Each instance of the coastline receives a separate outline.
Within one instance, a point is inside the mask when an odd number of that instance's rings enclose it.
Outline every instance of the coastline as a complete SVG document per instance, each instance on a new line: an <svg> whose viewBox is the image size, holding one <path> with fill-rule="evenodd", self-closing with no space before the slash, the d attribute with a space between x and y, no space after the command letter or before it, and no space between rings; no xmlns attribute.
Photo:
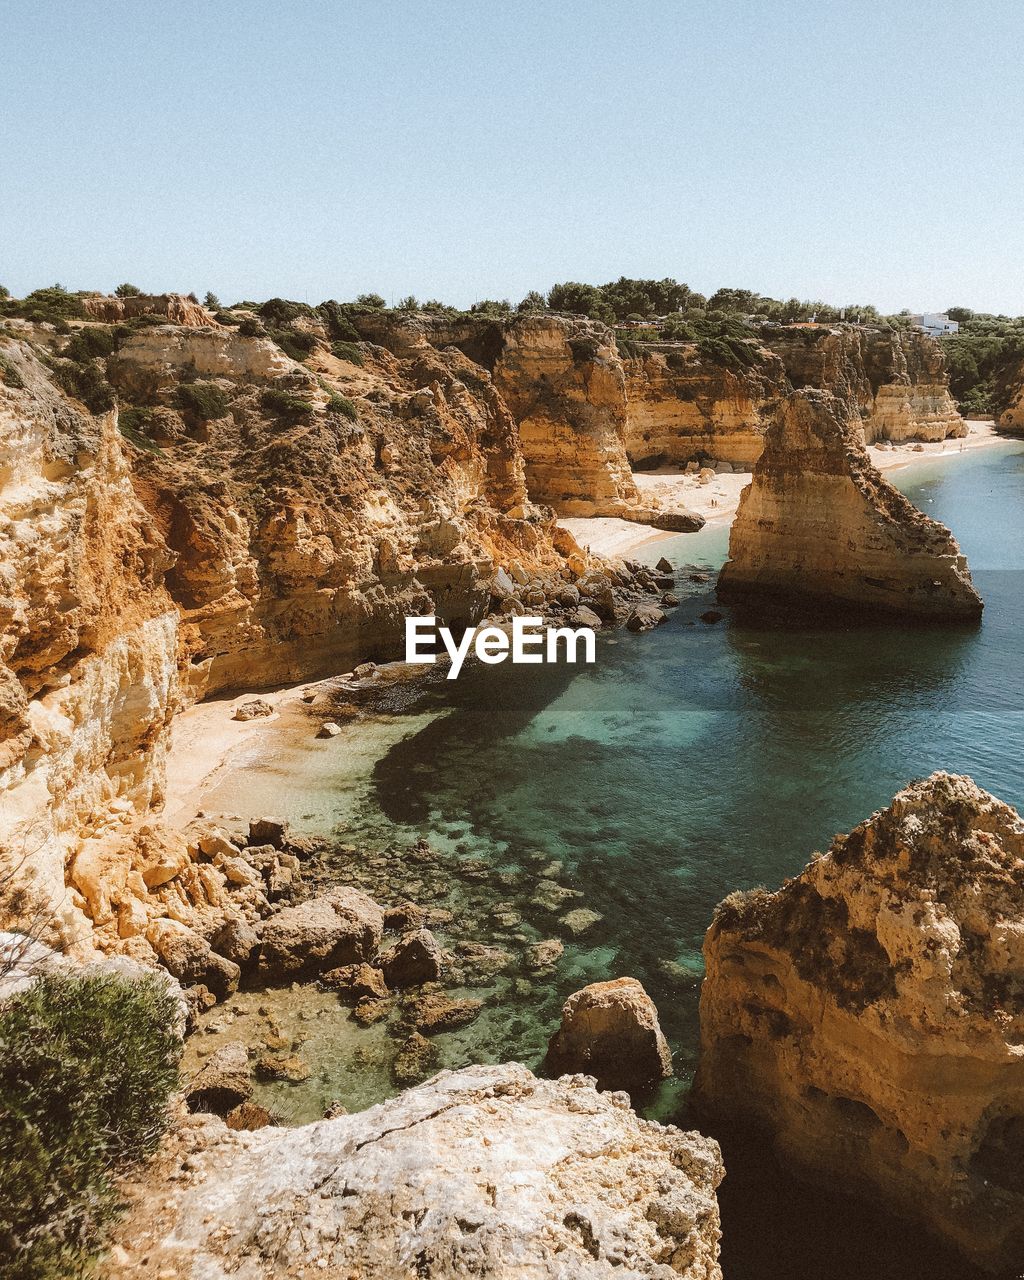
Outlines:
<svg viewBox="0 0 1024 1280"><path fill-rule="evenodd" d="M668 467L653 471L634 473L633 478L645 502L669 508L682 506L703 516L709 526L729 525L735 515L741 494L751 480L751 471L718 473L711 482L702 485L696 476ZM924 464L944 459L953 460L1006 441L1009 437L998 433L992 419L968 422L968 437L931 442L910 441L884 448L869 444L868 452L872 462L882 472L907 471ZM612 557L632 557L639 548L681 535L618 519L600 518L572 518L559 520L559 525L571 532L580 544L594 553Z"/></svg>
<svg viewBox="0 0 1024 1280"><path fill-rule="evenodd" d="M344 673L267 691L249 690L233 695L220 695L189 707L175 717L168 756L164 816L171 824L182 828L203 809L206 798L224 778L247 766L246 753L264 753L272 743L278 747L307 742L316 732L315 720L308 709L316 693L344 678ZM634 475L644 498L656 496L667 505L683 504L705 516L709 526L728 527L735 515L740 495L750 481L750 473L722 473L704 487L691 475L668 469ZM884 472L905 472L940 459L954 460L1005 441L992 422L973 422L968 438L924 443L919 450L913 441L886 449L868 446L872 461ZM650 544L687 536L615 518L566 518L557 522L593 552L613 558L629 557ZM273 706L274 714L242 722L231 718L236 707L257 697Z"/></svg>

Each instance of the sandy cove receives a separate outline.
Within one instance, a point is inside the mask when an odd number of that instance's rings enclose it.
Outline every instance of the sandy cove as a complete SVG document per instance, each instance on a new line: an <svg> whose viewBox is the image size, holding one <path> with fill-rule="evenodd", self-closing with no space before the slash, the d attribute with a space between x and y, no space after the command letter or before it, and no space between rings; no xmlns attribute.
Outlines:
<svg viewBox="0 0 1024 1280"><path fill-rule="evenodd" d="M315 732L315 721L308 713L304 697L345 677L335 677L267 691L246 691L238 695L216 697L188 708L175 718L167 764L166 817L175 825L184 825L202 809L205 797L226 774L244 766L246 750L266 750L269 724L274 724L273 734L305 739ZM669 469L635 474L637 485L646 500L656 496L664 507L683 505L701 513L710 524L730 524L735 514L741 492L750 481L750 473L723 473L704 486L693 476ZM939 458L955 459L1006 440L995 432L993 422L971 422L968 438L914 446L914 442L885 449L869 446L871 458L881 471L905 470ZM681 536L621 520L583 518L558 521L592 551L614 558L632 556L640 546ZM236 707L257 697L273 706L275 714L248 720L232 719Z"/></svg>
<svg viewBox="0 0 1024 1280"><path fill-rule="evenodd" d="M644 503L671 509L683 506L702 515L709 524L729 524L735 515L741 494L751 480L751 472L717 474L709 483L701 484L696 475L684 473L675 468L663 468L656 471L633 473ZM966 438L922 443L913 441L884 448L872 445L867 448L872 461L882 472L902 471L941 459L953 460L973 451L1004 442L1008 437L997 433L993 420L967 422L970 434ZM632 557L640 547L680 535L619 519L595 518L571 518L558 521L586 548L596 553L612 557Z"/></svg>

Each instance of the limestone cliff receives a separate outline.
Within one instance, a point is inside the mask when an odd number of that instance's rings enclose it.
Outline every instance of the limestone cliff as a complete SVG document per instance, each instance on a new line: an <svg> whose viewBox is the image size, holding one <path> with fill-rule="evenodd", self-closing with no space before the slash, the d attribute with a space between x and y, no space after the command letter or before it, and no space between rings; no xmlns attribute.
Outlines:
<svg viewBox="0 0 1024 1280"><path fill-rule="evenodd" d="M361 334L406 357L426 348L459 349L476 364L478 377L485 370L517 423L528 494L532 501L550 506L558 515L570 517L615 517L676 531L695 531L705 523L700 515L681 508L662 508L645 504L633 479L627 448L626 422L629 409L625 369L612 332L606 325L583 318L535 314L503 318L468 316L455 320L424 315L369 313L355 318Z"/></svg>
<svg viewBox="0 0 1024 1280"><path fill-rule="evenodd" d="M73 404L55 388L44 367L25 343L0 341L0 700L0 847L4 872L24 872L33 888L53 902L58 930L73 927L78 914L63 895L65 864L79 837L129 813L142 812L161 797L166 730L177 701L178 614L162 580L173 557L136 500L112 411L95 417Z"/></svg>
<svg viewBox="0 0 1024 1280"><path fill-rule="evenodd" d="M962 777L939 773L900 792L888 807L842 837L775 893L734 894L722 903L705 941L706 976L701 994L701 1056L696 1088L702 1112L768 1137L794 1172L876 1198L891 1210L911 1216L990 1270L1019 1265L1024 1241L1024 823L1018 813Z"/></svg>
<svg viewBox="0 0 1024 1280"><path fill-rule="evenodd" d="M701 354L696 343L649 348L642 356L627 361L627 408L625 434L626 449L634 465L682 464L700 460L724 461L751 468L762 452L764 435L781 402L790 389L781 359L761 346L754 347L757 359L750 367L731 368Z"/></svg>
<svg viewBox="0 0 1024 1280"><path fill-rule="evenodd" d="M966 435L966 428L949 391L947 366L940 343L923 333L844 326L795 325L766 328L762 339L781 359L793 389L814 388L830 391L845 403L849 417L862 423L865 441L939 440Z"/></svg>
<svg viewBox="0 0 1024 1280"><path fill-rule="evenodd" d="M167 727L178 706L224 688L256 687L345 671L364 659L401 657L407 614L434 614L454 625L476 623L488 610L564 612L585 599L611 618L633 575L592 561L527 493L517 424L485 370L456 348L413 342L403 356L374 344L334 348L317 335L304 363L292 359L274 340L228 326L154 325L79 326L62 336L52 326L18 323L18 340L0 337L0 798L0 892L11 866L28 872L56 914L50 933L84 937L90 922L105 947L139 935L137 902L145 902L136 825L162 798ZM180 903L186 917L204 905L209 885Z"/></svg>
<svg viewBox="0 0 1024 1280"><path fill-rule="evenodd" d="M995 391L995 397L998 409L997 421L1000 429L1018 434L1024 432L1024 362L1012 364L999 375Z"/></svg>
<svg viewBox="0 0 1024 1280"><path fill-rule="evenodd" d="M128 1189L130 1209L103 1272L108 1280L170 1274L185 1280L222 1280L229 1275L259 1278L306 1274L379 1280L474 1277L488 1280L635 1277L718 1280L719 1216L715 1192L724 1172L716 1143L706 1138L638 1119L620 1094L598 1094L584 1076L542 1082L515 1064L451 1071L367 1111L301 1128L233 1132L214 1119L199 1117L150 1169L143 1185Z"/></svg>
<svg viewBox="0 0 1024 1280"><path fill-rule="evenodd" d="M693 461L718 461L749 468L759 459L767 431L786 396L794 389L820 389L836 395L850 421L860 426L866 441L940 440L967 432L948 390L948 373L940 344L924 334L843 326L765 326L757 340L748 341L749 363L728 363L694 343L644 345L642 354L626 361L625 445L632 465L684 464Z"/></svg>
<svg viewBox="0 0 1024 1280"><path fill-rule="evenodd" d="M967 619L979 617L983 604L972 584L966 561L949 531L920 512L882 476L869 460L859 429L849 421L841 401L825 392L805 391L792 393L766 437L764 452L741 499L730 536L729 559L719 578L719 596L725 601L802 601L835 610L897 613L933 619Z"/></svg>
<svg viewBox="0 0 1024 1280"><path fill-rule="evenodd" d="M191 297L173 293L157 295L140 294L124 297L97 294L84 296L81 302L87 317L106 323L121 323L143 316L163 316L171 323L189 327L199 327L213 325L217 322L209 311Z"/></svg>

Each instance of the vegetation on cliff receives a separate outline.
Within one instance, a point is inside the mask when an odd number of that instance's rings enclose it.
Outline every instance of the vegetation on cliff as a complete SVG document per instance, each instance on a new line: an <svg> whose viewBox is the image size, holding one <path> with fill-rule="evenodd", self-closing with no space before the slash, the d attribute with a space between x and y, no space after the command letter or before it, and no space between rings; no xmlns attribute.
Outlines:
<svg viewBox="0 0 1024 1280"><path fill-rule="evenodd" d="M63 1280L82 1273L119 1205L114 1180L125 1169L155 1149L165 1126L167 1102L176 1084L181 1042L176 1030L177 1004L156 977L129 982L119 978L51 975L38 980L9 1004L0 1017L0 1147L4 1154L4 1176L0 1184L0 1277Z"/></svg>

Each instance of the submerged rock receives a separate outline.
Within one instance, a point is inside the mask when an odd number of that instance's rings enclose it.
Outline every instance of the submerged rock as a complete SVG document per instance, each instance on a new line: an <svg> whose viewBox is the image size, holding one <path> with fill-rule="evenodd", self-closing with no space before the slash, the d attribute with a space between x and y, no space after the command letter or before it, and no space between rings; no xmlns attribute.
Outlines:
<svg viewBox="0 0 1024 1280"><path fill-rule="evenodd" d="M706 976L701 997L701 1055L695 1094L704 1113L774 1144L787 1167L815 1182L829 1181L919 1221L986 1269L1018 1268L1024 1247L1024 822L1016 811L977 787L969 778L938 773L901 791L888 807L842 836L780 890L734 894L721 904L705 941Z"/></svg>
<svg viewBox="0 0 1024 1280"><path fill-rule="evenodd" d="M561 1026L551 1039L544 1068L554 1074L581 1072L595 1076L600 1088L625 1090L631 1094L639 1093L672 1073L671 1052L660 1027L656 1008L640 982L631 977L591 984L570 996L563 1007Z"/></svg>
<svg viewBox="0 0 1024 1280"><path fill-rule="evenodd" d="M973 585L967 563L950 531L918 510L879 473L867 454L860 425L847 416L843 403L826 392L802 391L789 395L765 439L765 447L750 484L742 494L730 535L729 558L718 579L718 596L726 601L804 600L838 610L897 613L939 620L976 619L984 606Z"/></svg>
<svg viewBox="0 0 1024 1280"><path fill-rule="evenodd" d="M379 905L360 890L346 886L333 889L297 906L286 908L267 919L263 926L261 963L270 977L280 979L318 973L324 970L368 960L379 944L383 930L383 913Z"/></svg>
<svg viewBox="0 0 1024 1280"><path fill-rule="evenodd" d="M382 954L380 962L387 985L393 988L413 986L437 980L441 975L443 964L441 947L432 933L424 927L404 934L388 951Z"/></svg>
<svg viewBox="0 0 1024 1280"><path fill-rule="evenodd" d="M540 1081L514 1063L451 1071L372 1109L295 1129L265 1128L255 1132L204 1131L188 1160L191 1179L169 1181L167 1173L181 1169L180 1153L152 1164L133 1193L135 1208L115 1230L116 1246L107 1264L108 1280L133 1280L165 1274L188 1280L237 1275L257 1280L302 1273L376 1280L524 1277L552 1280L682 1276L687 1280L720 1280L717 1190L723 1171L717 1144L705 1137L638 1119L615 1094L599 1094L581 1077Z"/></svg>
<svg viewBox="0 0 1024 1280"><path fill-rule="evenodd" d="M252 1072L245 1046L240 1043L230 1043L212 1053L184 1090L185 1101L191 1111L205 1111L226 1115L249 1101L253 1091Z"/></svg>

